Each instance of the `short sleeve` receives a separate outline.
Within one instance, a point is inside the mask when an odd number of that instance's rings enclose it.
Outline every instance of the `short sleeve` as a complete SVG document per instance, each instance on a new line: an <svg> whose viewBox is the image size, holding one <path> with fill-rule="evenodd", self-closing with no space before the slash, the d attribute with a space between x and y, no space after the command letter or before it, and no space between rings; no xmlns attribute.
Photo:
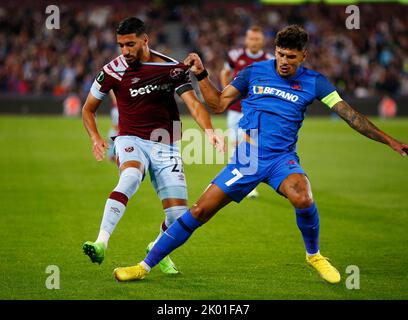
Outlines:
<svg viewBox="0 0 408 320"><path fill-rule="evenodd" d="M96 77L91 87L90 91L93 96L98 99L101 100L107 95L109 91L113 88L114 82L113 78L104 72L104 70L101 70Z"/></svg>
<svg viewBox="0 0 408 320"><path fill-rule="evenodd" d="M185 67L184 69L180 68L176 68L174 72L176 72L180 74L175 77L175 92L180 96L185 92L192 90L194 90L192 84L190 77L189 71L188 67L183 65Z"/></svg>
<svg viewBox="0 0 408 320"><path fill-rule="evenodd" d="M315 88L316 98L320 100L321 100L326 96L332 92L337 90L336 89L326 77L320 74L319 74L316 79Z"/></svg>
<svg viewBox="0 0 408 320"><path fill-rule="evenodd" d="M250 74L251 74L252 66L248 66L239 72L236 77L235 77L231 83L231 85L241 92L241 96L245 97L248 93Z"/></svg>
<svg viewBox="0 0 408 320"><path fill-rule="evenodd" d="M336 90L335 86L331 84L331 82L324 76L320 74L319 74L316 80L315 88L316 98L321 101L325 104L330 108L332 108L337 102L342 101L342 99Z"/></svg>

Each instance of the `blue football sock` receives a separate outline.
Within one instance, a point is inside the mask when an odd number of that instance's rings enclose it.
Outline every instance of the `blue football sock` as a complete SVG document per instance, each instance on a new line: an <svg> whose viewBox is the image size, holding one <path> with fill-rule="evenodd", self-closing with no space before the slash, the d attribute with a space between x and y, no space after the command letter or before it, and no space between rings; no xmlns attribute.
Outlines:
<svg viewBox="0 0 408 320"><path fill-rule="evenodd" d="M317 208L314 202L311 207L307 208L301 209L296 208L296 216L297 224L302 234L306 249L308 254L316 254L319 250L319 217Z"/></svg>
<svg viewBox="0 0 408 320"><path fill-rule="evenodd" d="M162 235L150 251L144 260L144 261L151 269L155 266L166 256L175 249L184 243L190 237L194 230L203 225L191 215L190 210L187 210L184 214L173 223Z"/></svg>

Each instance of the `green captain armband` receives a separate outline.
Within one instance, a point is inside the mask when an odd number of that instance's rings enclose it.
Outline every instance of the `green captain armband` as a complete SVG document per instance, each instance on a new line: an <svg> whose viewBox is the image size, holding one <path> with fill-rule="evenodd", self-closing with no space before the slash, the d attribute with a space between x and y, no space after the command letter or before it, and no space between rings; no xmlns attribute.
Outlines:
<svg viewBox="0 0 408 320"><path fill-rule="evenodd" d="M331 108L338 102L343 100L339 95L337 92L338 91L333 91L328 95L324 97L321 101L322 102L328 106L330 108Z"/></svg>

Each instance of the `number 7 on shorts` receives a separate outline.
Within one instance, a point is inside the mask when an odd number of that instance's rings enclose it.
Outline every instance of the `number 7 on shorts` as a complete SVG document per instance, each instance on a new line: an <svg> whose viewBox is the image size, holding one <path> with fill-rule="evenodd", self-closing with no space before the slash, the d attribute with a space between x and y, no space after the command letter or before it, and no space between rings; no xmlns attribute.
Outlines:
<svg viewBox="0 0 408 320"><path fill-rule="evenodd" d="M235 176L226 182L225 183L226 186L230 186L238 180L242 178L243 176L243 174L236 168L231 171L231 173Z"/></svg>

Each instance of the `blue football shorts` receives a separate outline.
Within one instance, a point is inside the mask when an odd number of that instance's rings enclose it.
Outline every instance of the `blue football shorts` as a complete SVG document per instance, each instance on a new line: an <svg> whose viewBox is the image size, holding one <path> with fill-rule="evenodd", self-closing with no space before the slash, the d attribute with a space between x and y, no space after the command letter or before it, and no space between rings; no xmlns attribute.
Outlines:
<svg viewBox="0 0 408 320"><path fill-rule="evenodd" d="M233 156L227 165L215 178L212 182L220 188L234 201L238 203L260 183L262 182L267 184L280 194L279 189L282 182L288 175L296 173L305 174L305 172L299 163L299 159L296 152L272 153L266 153L258 154L259 150L251 150L251 144L243 140L237 147Z"/></svg>

